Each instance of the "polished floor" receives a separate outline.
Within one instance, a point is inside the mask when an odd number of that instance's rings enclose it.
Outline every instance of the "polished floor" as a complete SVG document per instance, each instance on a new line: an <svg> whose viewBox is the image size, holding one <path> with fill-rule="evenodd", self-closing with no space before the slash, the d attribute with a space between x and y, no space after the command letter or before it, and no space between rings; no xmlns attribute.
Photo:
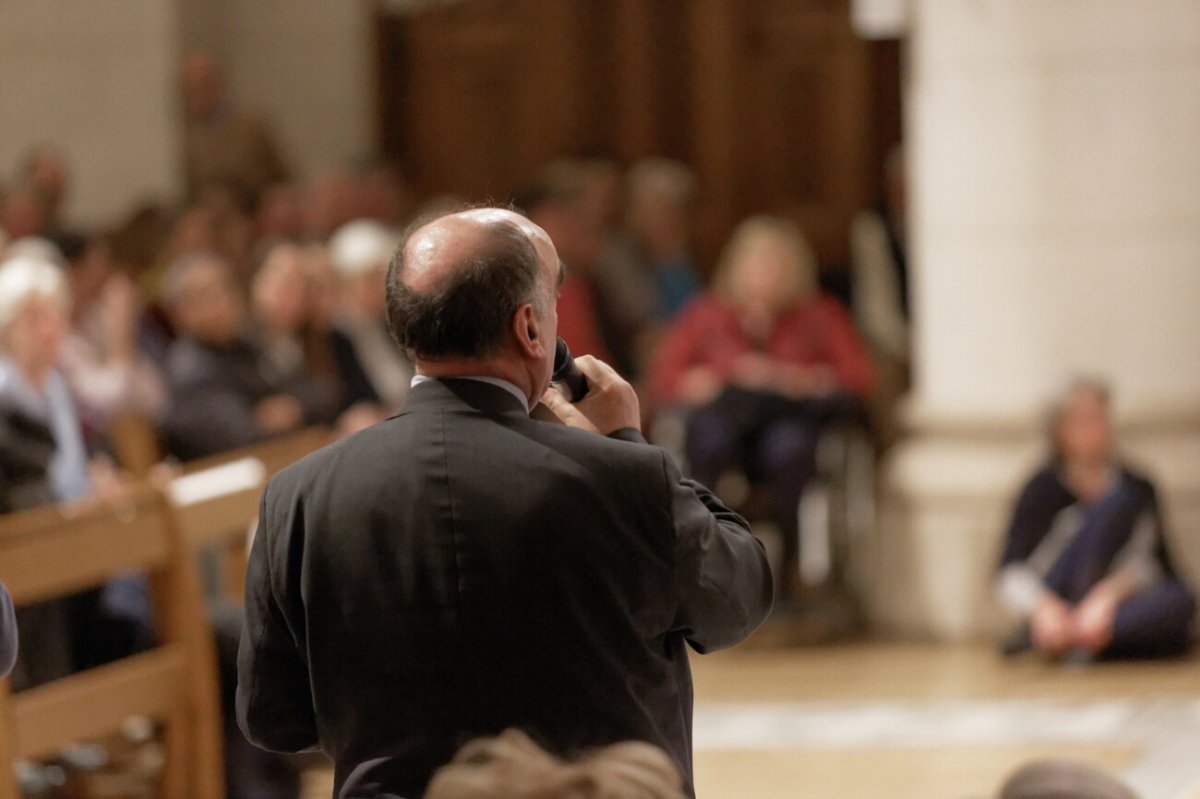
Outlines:
<svg viewBox="0 0 1200 799"><path fill-rule="evenodd" d="M1006 774L1031 758L1071 758L1097 764L1122 776L1146 799L1200 799L1200 663L1052 665L1029 658L1003 660L986 647L953 647L863 645L821 649L739 650L694 659L697 696L696 735L696 781L702 799L827 799L831 797L909 799L982 799L993 796Z"/></svg>
<svg viewBox="0 0 1200 799"><path fill-rule="evenodd" d="M1033 758L1069 758L1096 764L1125 778L1144 799L1200 799L1200 661L1147 664L1101 664L1084 667L1047 664L1031 658L1001 659L990 648L871 644L820 648L767 649L748 647L692 659L696 686L695 767L699 799L990 799L1008 772ZM313 775L306 796L329 796L328 775Z"/></svg>

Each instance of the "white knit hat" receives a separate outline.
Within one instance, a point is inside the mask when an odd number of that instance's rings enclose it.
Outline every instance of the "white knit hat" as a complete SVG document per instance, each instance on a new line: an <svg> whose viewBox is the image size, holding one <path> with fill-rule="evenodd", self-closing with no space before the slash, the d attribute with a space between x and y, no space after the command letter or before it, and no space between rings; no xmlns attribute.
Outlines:
<svg viewBox="0 0 1200 799"><path fill-rule="evenodd" d="M71 307L67 284L63 269L49 260L30 255L19 255L5 260L0 265L0 330L5 330L21 312L29 300L35 297L43 297L55 300L65 313Z"/></svg>
<svg viewBox="0 0 1200 799"><path fill-rule="evenodd" d="M329 241L329 253L331 262L338 275L344 279L356 277L387 266L400 242L400 234L384 225L371 220L360 219L345 224L332 235Z"/></svg>

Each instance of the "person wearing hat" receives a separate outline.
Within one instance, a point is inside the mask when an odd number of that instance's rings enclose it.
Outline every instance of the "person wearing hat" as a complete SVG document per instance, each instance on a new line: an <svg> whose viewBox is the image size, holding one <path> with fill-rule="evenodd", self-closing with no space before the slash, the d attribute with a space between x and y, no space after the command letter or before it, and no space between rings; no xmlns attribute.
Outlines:
<svg viewBox="0 0 1200 799"><path fill-rule="evenodd" d="M332 343L339 364L357 362L369 382L371 391L385 407L397 408L407 393L413 374L411 366L392 340L387 330L385 315L385 277L387 268L400 238L397 233L377 222L357 219L339 228L329 240L329 257L340 283L340 305L335 322Z"/></svg>

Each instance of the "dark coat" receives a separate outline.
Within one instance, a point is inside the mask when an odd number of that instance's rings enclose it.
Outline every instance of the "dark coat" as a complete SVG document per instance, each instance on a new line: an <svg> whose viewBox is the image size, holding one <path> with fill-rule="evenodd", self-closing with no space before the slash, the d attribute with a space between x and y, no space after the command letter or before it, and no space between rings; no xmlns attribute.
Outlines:
<svg viewBox="0 0 1200 799"><path fill-rule="evenodd" d="M420 795L433 772L468 739L518 726L561 755L627 739L644 740L666 749L691 784L692 688L686 645L704 653L745 639L770 611L774 589L764 553L744 522L701 486L683 479L667 455L630 430L609 438L532 420L505 390L477 381L449 380L419 384L397 416L310 456L280 473L267 487L247 578L247 621L239 655L238 720L249 738L265 748L292 752L320 746L333 760L341 796Z"/></svg>
<svg viewBox="0 0 1200 799"><path fill-rule="evenodd" d="M328 423L332 405L316 384L306 379L275 381L268 379L261 361L261 352L251 339L245 338L228 347L215 346L185 336L173 344L168 356L167 373L170 395L167 415L163 424L163 434L170 452L185 461L255 444L267 437L255 421L255 407L259 401L276 394L288 394L295 397L304 408L305 424Z"/></svg>

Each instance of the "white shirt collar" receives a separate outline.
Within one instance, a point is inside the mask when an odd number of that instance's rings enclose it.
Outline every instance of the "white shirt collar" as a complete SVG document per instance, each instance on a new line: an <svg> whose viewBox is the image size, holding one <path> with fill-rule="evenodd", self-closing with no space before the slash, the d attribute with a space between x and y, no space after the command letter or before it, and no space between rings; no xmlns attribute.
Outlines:
<svg viewBox="0 0 1200 799"><path fill-rule="evenodd" d="M490 384L506 391L518 399L528 415L530 411L528 399L519 387L509 381L489 376L456 375L451 379L458 379L471 380ZM417 374L412 378L411 387L415 388L419 384L438 379L430 376Z"/></svg>

